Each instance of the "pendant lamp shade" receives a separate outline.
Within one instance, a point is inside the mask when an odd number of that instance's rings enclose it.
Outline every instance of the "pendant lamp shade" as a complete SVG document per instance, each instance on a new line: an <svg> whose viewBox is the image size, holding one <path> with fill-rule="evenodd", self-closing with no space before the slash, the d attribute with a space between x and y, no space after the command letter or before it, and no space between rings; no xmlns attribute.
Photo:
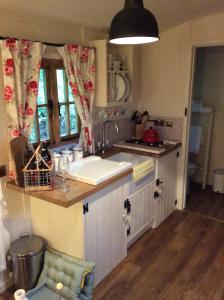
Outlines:
<svg viewBox="0 0 224 300"><path fill-rule="evenodd" d="M154 16L149 10L145 9L143 4L143 0L125 0L125 4L124 8L116 14L112 21L109 33L109 42L115 44L122 44L120 45L129 44L141 44L154 42L159 40L159 30L157 22Z"/></svg>

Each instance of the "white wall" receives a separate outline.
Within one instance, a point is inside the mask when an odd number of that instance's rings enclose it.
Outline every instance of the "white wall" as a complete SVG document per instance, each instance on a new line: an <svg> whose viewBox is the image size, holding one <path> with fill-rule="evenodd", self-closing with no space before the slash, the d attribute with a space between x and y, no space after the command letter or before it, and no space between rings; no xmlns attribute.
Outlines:
<svg viewBox="0 0 224 300"><path fill-rule="evenodd" d="M184 118L184 133L182 141L183 145L182 152L179 163L178 174L178 208L183 208L184 190L185 166L187 126L187 118L184 117L184 109L189 106L190 87L191 81L193 45L219 44L224 43L224 13L214 15L209 16L180 25L161 34L161 40L157 43L142 47L141 72L141 80L139 106L142 110L148 109L152 115L172 116Z"/></svg>
<svg viewBox="0 0 224 300"><path fill-rule="evenodd" d="M14 241L22 235L26 235L31 233L31 221L30 214L29 201L28 197L23 195L19 193L14 192L5 188L5 180L1 178L0 185L0 231L1 237L0 242L3 249L3 254L5 255L10 246L10 242ZM10 283L7 272L0 272L0 292L6 289Z"/></svg>

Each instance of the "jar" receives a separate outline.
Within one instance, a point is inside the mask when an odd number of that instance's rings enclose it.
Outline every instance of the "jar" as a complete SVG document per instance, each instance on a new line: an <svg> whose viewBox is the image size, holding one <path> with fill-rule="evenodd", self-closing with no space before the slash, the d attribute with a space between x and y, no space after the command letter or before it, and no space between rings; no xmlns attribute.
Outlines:
<svg viewBox="0 0 224 300"><path fill-rule="evenodd" d="M76 145L78 146L72 148L73 153L73 157L74 161L75 161L79 160L83 158L83 151L81 146L80 145Z"/></svg>
<svg viewBox="0 0 224 300"><path fill-rule="evenodd" d="M73 161L73 154L72 150L66 149L62 151L62 158L65 158L67 155L70 163L71 162Z"/></svg>

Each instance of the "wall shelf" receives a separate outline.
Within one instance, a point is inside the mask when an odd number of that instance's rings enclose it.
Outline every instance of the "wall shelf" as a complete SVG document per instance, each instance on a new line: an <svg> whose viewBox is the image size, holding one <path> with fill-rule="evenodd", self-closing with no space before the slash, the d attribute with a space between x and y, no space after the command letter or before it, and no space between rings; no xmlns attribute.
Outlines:
<svg viewBox="0 0 224 300"><path fill-rule="evenodd" d="M97 48L96 49L96 67L97 71L96 76L96 92L95 105L99 107L108 107L125 105L132 102L135 97L136 99L136 91L134 88L135 86L137 90L138 85L135 80L139 78L136 76L136 72L134 63L137 56L139 52L132 46L116 46L109 44L107 40L97 40L89 42L90 46ZM115 74L120 74L127 78L128 81L130 81L130 93L126 101L109 101L108 93L109 87L109 77L110 73L112 77L114 73ZM108 65L108 54L112 54L114 56L125 57L125 66L119 70L111 68L111 65Z"/></svg>

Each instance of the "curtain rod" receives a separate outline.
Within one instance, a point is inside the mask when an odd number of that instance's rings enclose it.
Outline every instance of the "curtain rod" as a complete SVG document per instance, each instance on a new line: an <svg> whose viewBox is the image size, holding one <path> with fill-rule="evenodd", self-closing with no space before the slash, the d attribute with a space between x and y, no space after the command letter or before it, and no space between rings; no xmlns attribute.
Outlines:
<svg viewBox="0 0 224 300"><path fill-rule="evenodd" d="M40 42L47 46L60 47L62 47L66 45L67 44L61 43L62 44L54 43L46 42L36 41L32 41L35 42ZM10 39L11 38L12 40L12 37L6 37L0 36L0 40ZM94 49L95 51L95 47L89 47L87 48ZM14 38L13 36L13 39L19 40L18 38ZM27 40L26 38L25 40ZM84 45L83 47L85 47Z"/></svg>
<svg viewBox="0 0 224 300"><path fill-rule="evenodd" d="M62 44L54 43L46 42L36 41L32 41L35 42L40 42L48 46L50 46L61 47L65 45L66 44L60 43ZM18 38L10 37L8 37L0 36L0 40L10 39L14 38L12 39L20 40ZM27 40L29 39L24 39Z"/></svg>

